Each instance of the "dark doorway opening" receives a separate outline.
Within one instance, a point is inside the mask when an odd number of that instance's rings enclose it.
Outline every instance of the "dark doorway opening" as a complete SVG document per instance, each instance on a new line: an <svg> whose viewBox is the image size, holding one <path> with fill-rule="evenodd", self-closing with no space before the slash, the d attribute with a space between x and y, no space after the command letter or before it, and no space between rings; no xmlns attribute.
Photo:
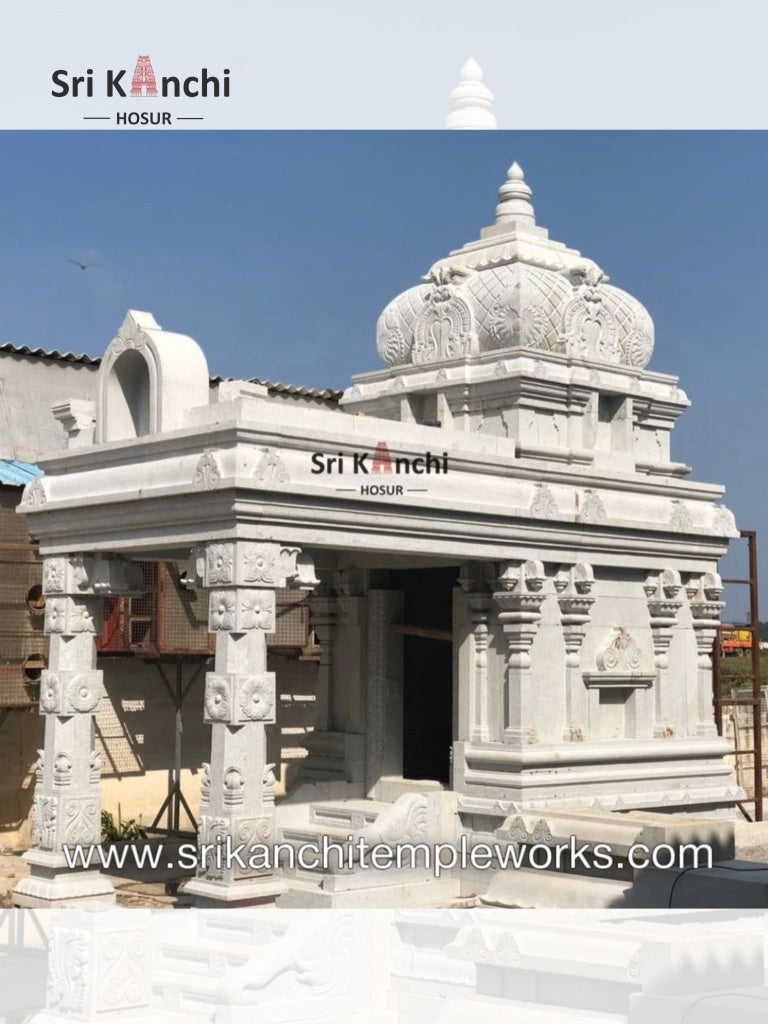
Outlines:
<svg viewBox="0 0 768 1024"><path fill-rule="evenodd" d="M392 571L391 586L404 594L403 629L404 664L403 669L403 776L408 779L435 780L446 784L450 782L450 755L453 739L453 646L452 642L453 592L459 572L458 567Z"/></svg>

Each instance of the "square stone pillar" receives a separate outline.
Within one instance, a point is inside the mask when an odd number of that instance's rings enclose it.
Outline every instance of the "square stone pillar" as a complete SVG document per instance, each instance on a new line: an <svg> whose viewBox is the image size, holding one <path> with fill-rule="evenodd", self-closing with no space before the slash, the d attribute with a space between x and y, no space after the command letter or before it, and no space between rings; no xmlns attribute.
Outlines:
<svg viewBox="0 0 768 1024"><path fill-rule="evenodd" d="M667 569L657 575L652 574L647 577L645 585L654 650L656 672L655 691L655 719L653 733L654 737L666 739L675 737L681 719L675 703L674 679L670 677L668 651L672 641L682 601L677 599L682 587L680 576L676 570Z"/></svg>
<svg viewBox="0 0 768 1024"><path fill-rule="evenodd" d="M588 738L589 694L583 679L581 669L581 651L595 598L590 596L594 583L594 572L591 566L585 563L578 563L570 567L564 566L557 572L554 583L557 594L566 653L566 715L563 739L569 742L583 742Z"/></svg>
<svg viewBox="0 0 768 1024"><path fill-rule="evenodd" d="M706 573L700 577L692 579L685 588L689 599L698 655L698 715L696 734L700 736L717 736L717 729L714 714L712 678L712 652L724 604L720 599L723 589L722 579L715 573Z"/></svg>
<svg viewBox="0 0 768 1024"><path fill-rule="evenodd" d="M298 550L275 543L238 541L211 544L197 556L204 586L209 589L209 629L216 634L215 668L206 677L204 718L212 724L211 759L203 768L198 842L200 855L196 878L184 884L183 891L199 905L250 904L273 901L286 887L267 866L269 850L276 840L273 765L267 763L266 725L276 723L276 674L267 671L267 635L275 631L276 591L299 578ZM230 855L239 849L239 858Z"/></svg>
<svg viewBox="0 0 768 1024"><path fill-rule="evenodd" d="M463 605L461 618L454 621L454 630L458 679L458 705L456 709L459 740L481 743L492 741L491 718L491 700L488 668L489 628L492 611L492 600L489 588L489 567L484 563L466 563L462 568L458 580L461 590L459 598Z"/></svg>
<svg viewBox="0 0 768 1024"><path fill-rule="evenodd" d="M144 587L139 568L124 560L89 556L47 557L43 564L43 590L46 597L44 629L49 638L48 668L41 675L39 711L45 718L44 748L39 751L32 815L32 847L23 857L30 867L30 875L20 880L12 893L15 905L26 907L47 907L85 900L114 901L113 886L99 872L97 852L92 851L94 868L69 868L63 848L72 854L76 846L91 847L101 842L100 758L94 746L94 721L104 693L101 671L96 670L96 640L101 631L102 597L111 594L140 593Z"/></svg>
<svg viewBox="0 0 768 1024"><path fill-rule="evenodd" d="M504 565L498 581L500 588L493 596L498 609L498 617L505 635L508 647L505 687L504 728L503 741L520 749L539 740L533 719L533 700L531 662L529 651L538 630L545 595L542 591L545 578L542 562L530 560L520 564L508 563Z"/></svg>
<svg viewBox="0 0 768 1024"><path fill-rule="evenodd" d="M366 720L366 795L374 799L378 798L382 782L394 778L402 778L403 766L403 710L404 706L403 659L403 636L392 632L392 624L402 620L403 608L403 592L371 589L368 594Z"/></svg>
<svg viewBox="0 0 768 1024"><path fill-rule="evenodd" d="M164 1024L165 1015L151 1008L153 949L150 911L131 908L99 908L59 910L50 933L46 1008L31 1019L31 1024L93 1024L100 1022L120 1021L126 1024Z"/></svg>

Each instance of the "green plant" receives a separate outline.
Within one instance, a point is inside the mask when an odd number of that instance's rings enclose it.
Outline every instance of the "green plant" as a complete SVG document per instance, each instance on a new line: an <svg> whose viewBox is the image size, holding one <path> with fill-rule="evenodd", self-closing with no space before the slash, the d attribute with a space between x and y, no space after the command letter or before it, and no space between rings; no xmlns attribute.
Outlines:
<svg viewBox="0 0 768 1024"><path fill-rule="evenodd" d="M133 842L147 838L143 828L133 819L122 821L118 807L118 819L116 823L113 815L107 811L101 811L101 833L102 843L111 844L119 842Z"/></svg>

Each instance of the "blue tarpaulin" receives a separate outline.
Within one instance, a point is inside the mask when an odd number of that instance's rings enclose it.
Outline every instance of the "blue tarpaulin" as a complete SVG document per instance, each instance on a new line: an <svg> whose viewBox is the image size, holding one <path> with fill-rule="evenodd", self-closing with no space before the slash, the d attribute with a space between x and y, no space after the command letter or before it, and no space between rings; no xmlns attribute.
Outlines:
<svg viewBox="0 0 768 1024"><path fill-rule="evenodd" d="M0 459L0 484L6 485L23 487L38 476L42 475L42 471L36 465L15 460Z"/></svg>

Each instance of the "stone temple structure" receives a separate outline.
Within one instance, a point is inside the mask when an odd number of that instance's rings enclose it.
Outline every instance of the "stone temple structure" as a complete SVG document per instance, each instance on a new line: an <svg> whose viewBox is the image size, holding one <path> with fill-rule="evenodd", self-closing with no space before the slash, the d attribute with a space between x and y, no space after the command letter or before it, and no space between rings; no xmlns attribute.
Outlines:
<svg viewBox="0 0 768 1024"><path fill-rule="evenodd" d="M41 463L46 475L27 487L22 505L43 555L49 661L40 689L47 739L38 769L31 874L15 890L19 904L108 896L109 884L95 871L67 871L61 846L99 839L99 767L93 755L92 720L102 695L94 647L102 599L140 586L130 560L190 557L189 580L209 594L209 625L217 641L201 714L212 724L211 754L202 776L200 842L230 835L242 843L350 831L395 838L521 835L533 819L552 823L558 814L632 821L632 811L730 818L740 797L712 716L710 651L722 604L718 562L737 531L719 486L689 481L689 468L670 456L670 431L689 403L676 378L646 369L655 343L652 318L637 298L613 284L596 263L550 237L536 221L523 171L514 163L500 189L494 221L479 237L436 262L421 281L386 305L376 327L382 369L356 376L337 408L292 408L247 382L227 382L211 394L205 356L195 340L162 330L149 313L130 312L103 355L97 401L72 408L70 449ZM325 708L309 736L300 786L276 807L265 745L281 684L265 667L265 637L274 629L275 589L289 585L311 590L312 620L323 651L319 669ZM317 903L329 880L206 868L185 888L199 902L237 903L311 890Z"/></svg>

